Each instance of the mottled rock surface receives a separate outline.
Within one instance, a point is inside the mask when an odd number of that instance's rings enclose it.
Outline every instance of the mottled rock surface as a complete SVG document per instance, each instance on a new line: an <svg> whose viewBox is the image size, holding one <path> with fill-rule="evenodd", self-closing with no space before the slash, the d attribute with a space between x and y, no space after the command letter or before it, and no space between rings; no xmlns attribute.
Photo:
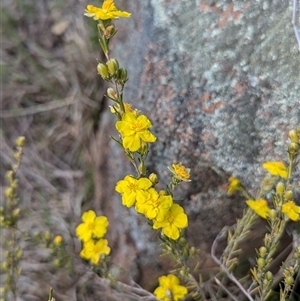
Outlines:
<svg viewBox="0 0 300 301"><path fill-rule="evenodd" d="M226 196L227 177L232 174L240 178L254 193L263 174L261 165L265 160L285 160L285 149L289 130L300 124L300 55L291 22L291 1L284 0L250 1L193 1L189 0L173 1L168 0L134 1L119 1L118 6L133 13L131 19L117 21L118 37L112 44L113 54L128 71L130 80L125 91L125 99L150 117L153 123L153 131L158 137L158 141L151 149L148 165L149 171L158 173L163 187L169 180L166 166L174 162L181 162L192 169L192 183L182 185L177 195L183 198L183 204L190 218L188 236L191 242L208 254L214 237L224 225L233 224L244 207L244 200ZM114 262L122 266L146 287L150 288L161 269L161 262L156 258L160 251L157 245L157 235L146 224L144 219L121 205L120 196L114 192L115 183L129 172L134 173L121 151L114 142L109 139L109 135L116 135L114 128L114 118L107 109L101 116L99 135L94 155L97 159L96 183L97 191L96 206L109 216L111 227L111 237Z"/></svg>

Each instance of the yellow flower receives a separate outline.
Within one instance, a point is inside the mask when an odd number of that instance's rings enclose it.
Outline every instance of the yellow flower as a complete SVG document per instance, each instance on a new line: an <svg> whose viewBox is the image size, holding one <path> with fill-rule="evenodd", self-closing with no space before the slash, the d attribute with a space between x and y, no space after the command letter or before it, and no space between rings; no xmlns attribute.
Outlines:
<svg viewBox="0 0 300 301"><path fill-rule="evenodd" d="M180 230L178 229L186 228L188 225L188 220L187 216L184 212L183 208L179 205L177 204L173 204L169 211L167 213L164 218L164 220L160 221L156 220L153 225L153 229L157 229L162 228L162 231L164 235L174 240L177 240L180 236Z"/></svg>
<svg viewBox="0 0 300 301"><path fill-rule="evenodd" d="M282 213L286 214L291 220L296 221L300 220L300 207L296 205L293 201L288 201L288 202L282 205L282 210L281 208Z"/></svg>
<svg viewBox="0 0 300 301"><path fill-rule="evenodd" d="M191 169L187 168L180 163L176 164L172 164L172 167L168 167L169 170L173 173L175 178L182 181L190 181L190 170Z"/></svg>
<svg viewBox="0 0 300 301"><path fill-rule="evenodd" d="M268 206L267 201L263 199L258 199L260 200L247 200L246 202L249 207L257 213L255 214L257 214L263 218L265 218L266 219L269 213L270 209Z"/></svg>
<svg viewBox="0 0 300 301"><path fill-rule="evenodd" d="M282 178L287 178L288 174L288 171L286 167L283 162L267 162L262 165L271 175L278 176Z"/></svg>
<svg viewBox="0 0 300 301"><path fill-rule="evenodd" d="M63 239L62 236L58 235L59 236L55 236L53 241L56 246L62 245L61 244Z"/></svg>
<svg viewBox="0 0 300 301"><path fill-rule="evenodd" d="M123 11L119 11L116 7L113 0L105 0L101 8L96 7L92 5L87 5L84 16L91 17L95 20L100 20L117 19L120 17L127 18L131 16L131 14L127 12Z"/></svg>
<svg viewBox="0 0 300 301"><path fill-rule="evenodd" d="M76 234L80 240L84 241L85 242L90 240L93 236L99 238L103 237L106 233L107 231L108 221L106 217L102 216L96 217L95 211L91 210L90 210L84 213L83 212L82 219L83 223L79 224L76 229Z"/></svg>
<svg viewBox="0 0 300 301"><path fill-rule="evenodd" d="M85 242L82 250L80 254L81 257L87 260L91 260L93 264L97 264L99 261L101 255L107 255L109 254L111 249L108 246L108 241L105 239L100 239L96 242L95 243L92 239L86 242Z"/></svg>
<svg viewBox="0 0 300 301"><path fill-rule="evenodd" d="M149 189L152 185L152 183L148 178L144 178L136 179L128 174L123 180L118 181L115 190L121 194L122 194L122 204L128 207L130 207L135 204L136 199L138 201L143 201L146 197L148 188Z"/></svg>
<svg viewBox="0 0 300 301"><path fill-rule="evenodd" d="M159 195L155 189L151 187L148 191L148 194L145 199L136 203L136 211L145 215L149 220L155 219L158 221L162 221L173 203L172 197L169 195Z"/></svg>
<svg viewBox="0 0 300 301"><path fill-rule="evenodd" d="M126 103L124 103L124 106L125 112L131 112L137 116L138 116L138 112L139 113L137 109L133 109L132 106L132 104ZM123 113L119 104L114 104L116 105L110 106L110 109L111 113L115 114L118 113L122 115Z"/></svg>
<svg viewBox="0 0 300 301"><path fill-rule="evenodd" d="M241 184L240 182L237 178L231 177L228 179L230 183L228 187L228 194L232 194L233 192L237 191L241 188Z"/></svg>
<svg viewBox="0 0 300 301"><path fill-rule="evenodd" d="M143 142L156 142L156 137L148 130L152 125L148 118L144 115L137 116L132 112L125 112L122 117L122 121L116 121L116 128L121 134L123 138L123 145L125 149L128 149L133 152L139 150Z"/></svg>
<svg viewBox="0 0 300 301"><path fill-rule="evenodd" d="M160 286L155 289L154 294L158 299L165 301L179 301L181 300L187 295L188 291L186 287L179 285L179 278L171 274L167 275L169 276L163 276L159 277L158 282L159 280L159 285Z"/></svg>

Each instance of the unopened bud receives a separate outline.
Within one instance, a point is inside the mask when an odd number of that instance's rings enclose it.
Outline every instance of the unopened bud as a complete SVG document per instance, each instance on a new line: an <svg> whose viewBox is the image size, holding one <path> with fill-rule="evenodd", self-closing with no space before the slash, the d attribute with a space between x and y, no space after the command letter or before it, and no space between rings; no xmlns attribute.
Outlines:
<svg viewBox="0 0 300 301"><path fill-rule="evenodd" d="M111 76L115 75L118 72L119 68L119 64L117 60L115 59L110 59L106 64L108 68L108 70Z"/></svg>
<svg viewBox="0 0 300 301"><path fill-rule="evenodd" d="M269 214L270 219L273 220L277 217L277 214L275 209L270 209Z"/></svg>
<svg viewBox="0 0 300 301"><path fill-rule="evenodd" d="M154 187L158 182L158 177L155 173L151 173L149 176L149 180L153 183Z"/></svg>
<svg viewBox="0 0 300 301"><path fill-rule="evenodd" d="M47 241L49 241L51 239L51 235L49 231L46 231L43 236L45 237L43 238Z"/></svg>
<svg viewBox="0 0 300 301"><path fill-rule="evenodd" d="M6 197L8 198L12 198L14 193L13 188L11 187L7 187L4 192Z"/></svg>
<svg viewBox="0 0 300 301"><path fill-rule="evenodd" d="M267 252L267 248L263 246L259 248L259 252L262 257L264 257L265 256Z"/></svg>
<svg viewBox="0 0 300 301"><path fill-rule="evenodd" d="M288 151L290 154L294 154L294 155L298 153L299 149L299 144L294 142L291 142L288 147Z"/></svg>
<svg viewBox="0 0 300 301"><path fill-rule="evenodd" d="M15 208L12 213L12 215L14 218L18 218L20 214L20 208Z"/></svg>
<svg viewBox="0 0 300 301"><path fill-rule="evenodd" d="M258 266L261 268L263 268L266 264L265 260L262 258L258 258L257 261Z"/></svg>
<svg viewBox="0 0 300 301"><path fill-rule="evenodd" d="M273 280L273 274L269 271L267 271L265 275L265 278L269 281Z"/></svg>
<svg viewBox="0 0 300 301"><path fill-rule="evenodd" d="M285 188L283 183L281 182L279 182L276 186L276 192L277 194L282 195L284 191Z"/></svg>
<svg viewBox="0 0 300 301"><path fill-rule="evenodd" d="M118 95L113 88L108 88L107 91L107 96L113 100L116 100L114 101L118 100Z"/></svg>
<svg viewBox="0 0 300 301"><path fill-rule="evenodd" d="M294 281L294 278L291 276L285 278L285 283L289 285L293 285Z"/></svg>
<svg viewBox="0 0 300 301"><path fill-rule="evenodd" d="M194 255L196 252L196 251L195 247L191 247L190 250L190 255Z"/></svg>
<svg viewBox="0 0 300 301"><path fill-rule="evenodd" d="M6 177L10 184L11 183L12 183L14 179L14 172L11 170L10 170L6 173Z"/></svg>
<svg viewBox="0 0 300 301"><path fill-rule="evenodd" d="M295 130L291 130L290 132L289 130L289 136L291 141L295 143L299 143L299 136L298 136L296 131Z"/></svg>
<svg viewBox="0 0 300 301"><path fill-rule="evenodd" d="M22 250L18 250L16 253L16 258L20 260L22 258L23 254Z"/></svg>
<svg viewBox="0 0 300 301"><path fill-rule="evenodd" d="M17 138L15 142L17 146L22 147L26 146L25 145L26 140L24 136L21 136Z"/></svg>
<svg viewBox="0 0 300 301"><path fill-rule="evenodd" d="M117 79L119 84L125 84L127 81L128 80L127 75L127 70L123 68L120 68L118 71L117 75Z"/></svg>
<svg viewBox="0 0 300 301"><path fill-rule="evenodd" d="M97 70L99 75L105 80L108 80L110 77L108 69L106 65L102 63L99 63L97 66Z"/></svg>
<svg viewBox="0 0 300 301"><path fill-rule="evenodd" d="M293 192L290 190L289 190L285 192L284 196L286 201L287 201L291 200L293 196Z"/></svg>

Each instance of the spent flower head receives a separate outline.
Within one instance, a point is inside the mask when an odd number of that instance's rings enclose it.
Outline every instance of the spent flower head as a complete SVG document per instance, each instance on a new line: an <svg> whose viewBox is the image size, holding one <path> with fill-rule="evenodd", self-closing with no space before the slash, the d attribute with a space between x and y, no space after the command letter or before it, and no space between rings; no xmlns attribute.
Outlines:
<svg viewBox="0 0 300 301"><path fill-rule="evenodd" d="M107 231L108 221L106 217L104 216L99 216L97 217L95 212L93 210L89 210L89 211L83 213L82 218L83 223L79 224L76 229L76 234L80 240L84 241L84 242L88 241L92 238L94 237L99 238L103 237L106 233Z"/></svg>
<svg viewBox="0 0 300 301"><path fill-rule="evenodd" d="M83 248L80 254L81 257L87 260L91 260L92 264L96 264L98 263L101 256L102 255L107 255L109 254L111 249L108 245L108 241L105 239L102 239L102 238L95 242L93 239L86 241L88 242L84 242Z"/></svg>
<svg viewBox="0 0 300 301"><path fill-rule="evenodd" d="M127 18L131 16L131 14L125 11L121 11L117 9L115 5L113 0L105 0L101 8L91 5L87 5L84 16L91 17L95 20L104 20L102 21L113 19L117 19L121 17L123 18Z"/></svg>
<svg viewBox="0 0 300 301"><path fill-rule="evenodd" d="M270 209L268 205L266 200L264 199L261 199L257 200L247 200L246 202L249 207L257 214L263 218L265 219L268 217Z"/></svg>
<svg viewBox="0 0 300 301"><path fill-rule="evenodd" d="M179 278L174 275L170 274L167 276L163 276L159 277L158 282L159 280L159 286L155 289L154 294L159 300L168 301L179 301L181 300L187 295L188 291L186 287L180 285L179 282Z"/></svg>
<svg viewBox="0 0 300 301"><path fill-rule="evenodd" d="M176 179L182 181L191 181L190 178L190 170L191 169L187 168L180 163L176 164L172 164L172 167L168 167L168 168L173 174Z"/></svg>
<svg viewBox="0 0 300 301"><path fill-rule="evenodd" d="M180 236L180 229L186 228L188 225L188 218L186 214L185 215L184 210L180 205L176 204L173 204L170 209L166 214L163 220L161 221L155 220L153 225L153 229L157 229L162 228L162 231L164 235L174 240L177 240Z"/></svg>
<svg viewBox="0 0 300 301"><path fill-rule="evenodd" d="M283 162L267 162L262 165L271 175L278 176L282 178L287 178L288 174L288 172L287 168Z"/></svg>
<svg viewBox="0 0 300 301"><path fill-rule="evenodd" d="M151 142L155 142L156 138L149 130L152 126L150 120L144 115L137 115L132 112L127 112L122 115L122 120L116 122L116 129L119 131L123 138L123 147L133 152L138 151L144 143Z"/></svg>

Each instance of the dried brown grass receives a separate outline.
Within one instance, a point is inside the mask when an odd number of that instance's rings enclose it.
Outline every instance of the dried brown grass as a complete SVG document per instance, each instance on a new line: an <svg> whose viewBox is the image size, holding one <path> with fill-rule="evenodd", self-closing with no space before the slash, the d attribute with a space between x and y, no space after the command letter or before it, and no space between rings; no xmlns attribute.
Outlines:
<svg viewBox="0 0 300 301"><path fill-rule="evenodd" d="M0 117L1 127L0 143L1 147L1 188L5 186L5 173L13 162L12 155L14 141L17 136L24 135L27 142L21 167L18 171L20 206L24 211L19 225L23 235L30 233L22 243L24 254L22 261L22 271L18 284L19 300L46 300L51 285L57 300L113 300L103 295L106 285L98 292L89 278L85 280L89 268L77 257L81 247L74 235L74 230L79 221L82 203L91 201L93 194L93 184L89 146L97 126L97 120L102 108L103 91L100 79L96 77L95 62L99 58L98 45L91 43L91 36L96 42L96 33L89 28L82 12L87 2L74 0L34 1L2 0L2 23L1 72L2 96ZM72 268L59 269L54 267L50 249L34 243L30 237L37 233L49 231L54 235L62 235L68 247L68 251L73 261ZM1 192L1 204L5 201Z"/></svg>

